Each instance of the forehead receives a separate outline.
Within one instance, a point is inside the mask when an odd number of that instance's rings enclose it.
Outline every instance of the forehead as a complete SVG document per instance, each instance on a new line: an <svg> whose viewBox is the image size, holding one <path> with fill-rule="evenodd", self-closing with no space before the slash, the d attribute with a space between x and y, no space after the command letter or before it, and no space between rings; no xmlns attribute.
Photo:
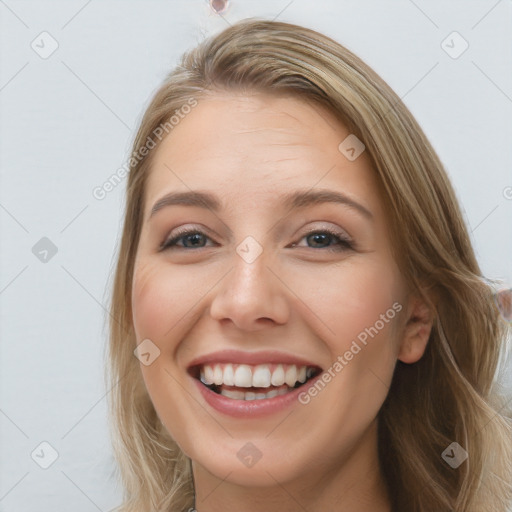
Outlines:
<svg viewBox="0 0 512 512"><path fill-rule="evenodd" d="M232 194L251 202L297 188L337 188L374 201L378 200L370 161L365 153L353 161L349 161L337 147L351 133L331 112L315 103L291 96L257 93L246 94L224 92L202 99L172 130L155 151L146 189L150 203L160 195L171 190L212 189L229 198Z"/></svg>

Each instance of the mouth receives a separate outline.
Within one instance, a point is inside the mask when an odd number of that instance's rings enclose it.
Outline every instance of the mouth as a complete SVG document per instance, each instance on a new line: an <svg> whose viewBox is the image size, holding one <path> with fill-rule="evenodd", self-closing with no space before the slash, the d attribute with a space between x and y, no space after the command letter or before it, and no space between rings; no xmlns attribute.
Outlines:
<svg viewBox="0 0 512 512"><path fill-rule="evenodd" d="M280 363L272 363L255 365L227 363L217 363L213 364L201 364L190 367L188 371L191 376L196 379L205 387L217 394L233 400L246 401L270 399L289 393L301 387L321 373L322 369L317 366Z"/></svg>

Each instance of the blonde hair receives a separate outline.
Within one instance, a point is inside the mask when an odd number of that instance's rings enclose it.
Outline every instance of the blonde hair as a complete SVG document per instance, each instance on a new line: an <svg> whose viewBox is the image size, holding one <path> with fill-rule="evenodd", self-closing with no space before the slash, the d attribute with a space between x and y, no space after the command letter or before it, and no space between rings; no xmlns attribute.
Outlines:
<svg viewBox="0 0 512 512"><path fill-rule="evenodd" d="M512 433L510 415L506 414L494 380L507 326L499 317L492 289L482 276L455 195L441 163L415 119L390 87L367 65L337 42L310 29L286 23L254 19L239 22L187 52L154 96L143 117L132 148L135 156L179 108L217 90L281 92L323 105L336 115L365 145L381 189L390 224L395 257L408 284L434 306L436 315L425 355L415 364L397 363L389 393L379 413L379 457L394 509L411 512L505 512L511 497ZM131 293L134 263L141 227L145 185L154 151L135 161L128 178L124 223L111 296L110 339L106 377L112 390L109 397L111 437L124 489L123 512L182 511L195 506L191 462L180 450L159 419L144 385L138 360L133 353L136 343L132 322ZM453 442L459 443L469 454L467 461L453 470L440 455Z"/></svg>

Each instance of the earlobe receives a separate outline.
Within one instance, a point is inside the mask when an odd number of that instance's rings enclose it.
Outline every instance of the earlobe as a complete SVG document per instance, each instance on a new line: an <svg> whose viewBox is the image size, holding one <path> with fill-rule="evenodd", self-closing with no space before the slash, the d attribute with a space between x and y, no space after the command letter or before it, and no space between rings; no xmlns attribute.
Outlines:
<svg viewBox="0 0 512 512"><path fill-rule="evenodd" d="M409 306L409 316L403 330L402 339L398 355L398 359L404 363L411 364L420 360L424 353L429 339L433 324L434 316L433 306L429 304L423 299L415 297L411 299Z"/></svg>

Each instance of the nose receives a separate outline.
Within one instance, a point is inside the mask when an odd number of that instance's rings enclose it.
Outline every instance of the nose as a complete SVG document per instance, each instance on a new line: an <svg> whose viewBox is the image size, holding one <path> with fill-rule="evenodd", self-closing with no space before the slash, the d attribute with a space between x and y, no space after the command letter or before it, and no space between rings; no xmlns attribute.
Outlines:
<svg viewBox="0 0 512 512"><path fill-rule="evenodd" d="M269 267L265 257L261 255L254 261L250 263L235 254L233 260L234 267L221 280L217 288L217 292L212 301L210 309L210 314L212 318L222 323L232 322L239 330L254 331L264 329L273 323L278 324L285 324L289 316L289 305L286 295L287 287L279 277L277 271Z"/></svg>

